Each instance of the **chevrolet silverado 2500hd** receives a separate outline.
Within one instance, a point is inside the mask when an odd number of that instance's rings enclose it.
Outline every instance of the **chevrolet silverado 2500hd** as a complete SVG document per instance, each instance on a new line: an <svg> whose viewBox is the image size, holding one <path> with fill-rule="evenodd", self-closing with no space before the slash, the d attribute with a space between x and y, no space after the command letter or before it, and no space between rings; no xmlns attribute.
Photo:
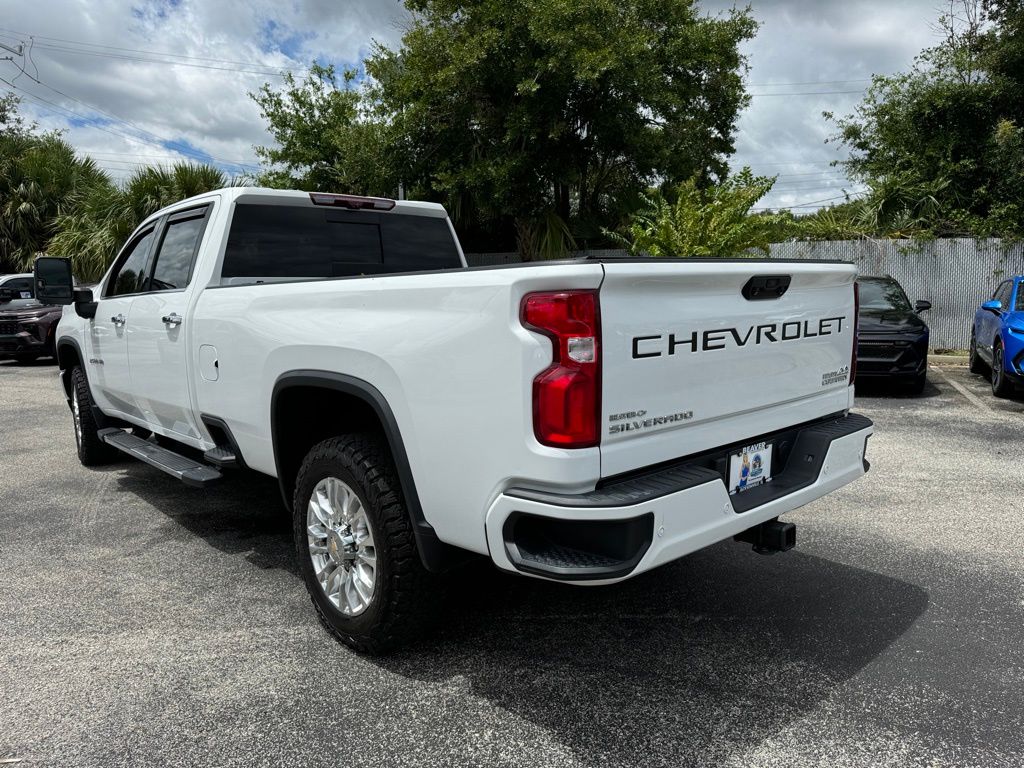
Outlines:
<svg viewBox="0 0 1024 768"><path fill-rule="evenodd" d="M770 553L793 546L793 526L776 518L863 475L871 421L852 412L857 317L853 265L799 261L650 259L590 260L469 269L444 209L434 204L236 187L185 200L150 216L130 238L94 291L74 290L66 260L40 258L35 270L37 294L66 306L57 332L57 350L81 463L93 466L123 451L197 487L240 467L276 477L292 517L300 570L323 623L352 647L377 652L411 637L431 609L432 579L475 552L507 571L591 586L625 579L732 536Z"/></svg>

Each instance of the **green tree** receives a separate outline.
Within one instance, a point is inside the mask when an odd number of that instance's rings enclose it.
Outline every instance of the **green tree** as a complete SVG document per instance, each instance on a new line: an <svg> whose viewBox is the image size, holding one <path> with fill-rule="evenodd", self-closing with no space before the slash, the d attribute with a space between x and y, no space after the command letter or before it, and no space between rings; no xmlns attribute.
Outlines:
<svg viewBox="0 0 1024 768"><path fill-rule="evenodd" d="M286 73L282 88L275 89L266 84L250 96L258 104L275 143L271 146L256 146L256 153L267 165L267 169L256 178L260 184L273 187L297 187L313 191L327 191L384 196L395 196L399 182L395 165L388 156L388 126L376 116L365 88L356 85L356 72L349 70L338 75L334 67L314 63L304 79L297 81L292 73Z"/></svg>
<svg viewBox="0 0 1024 768"><path fill-rule="evenodd" d="M116 185L107 180L84 188L76 197L74 208L56 219L57 232L50 243L50 254L71 258L74 273L81 281L96 281L103 275L119 249L144 219L161 208L183 199L226 186L230 183L222 171L212 166L188 163L177 163L167 168L153 167L137 170L122 185Z"/></svg>
<svg viewBox="0 0 1024 768"><path fill-rule="evenodd" d="M637 213L628 228L628 237L612 235L629 248L632 253L661 257L734 257L755 249L768 254L770 244L786 239L793 229L793 217L787 213L752 213L752 209L772 188L776 177L754 177L749 168L744 168L740 173L716 185L703 187L695 177L686 181L675 190L676 201L670 203L661 192L645 199L646 207Z"/></svg>
<svg viewBox="0 0 1024 768"><path fill-rule="evenodd" d="M1017 235L1024 226L1021 202L1020 150L1021 102L1021 4L1018 0L983 4L978 0L959 0L938 20L943 42L922 52L909 72L890 77L876 76L863 103L848 117L836 121L839 128L838 138L852 153L845 165L849 175L870 189L855 216L870 234L889 236Z"/></svg>
<svg viewBox="0 0 1024 768"><path fill-rule="evenodd" d="M563 253L574 237L602 238L602 224L618 224L653 183L669 187L695 175L705 185L725 175L738 112L748 102L740 78L747 68L738 46L757 30L748 10L704 17L691 0L405 0L412 17L397 51L377 45L365 65L370 78L359 87L351 72L338 79L331 68L315 66L301 83L289 77L281 90L265 86L254 94L278 146L257 150L272 167L262 180L345 191L393 194L401 181L410 196L443 201L462 232L484 228L492 235L511 231L524 258Z"/></svg>
<svg viewBox="0 0 1024 768"><path fill-rule="evenodd" d="M458 216L473 215L489 220L509 215L514 221L519 249L524 259L537 256L537 244L549 240L575 216L575 227L585 234L610 215L621 216L622 206L658 180L670 185L696 175L704 183L725 174L737 113L747 102L740 78L746 66L737 46L755 33L756 25L747 11L734 11L721 18L703 17L689 0L406 0L414 18L397 52L378 47L366 67L379 85L375 97L396 128L396 153L411 188L427 196L441 196Z"/></svg>
<svg viewBox="0 0 1024 768"><path fill-rule="evenodd" d="M106 180L106 176L91 159L78 158L73 148L56 132L36 133L34 125L26 126L18 112L18 99L9 97L0 100L0 272L30 267L36 255L47 250L55 232L57 218L70 211L78 191Z"/></svg>

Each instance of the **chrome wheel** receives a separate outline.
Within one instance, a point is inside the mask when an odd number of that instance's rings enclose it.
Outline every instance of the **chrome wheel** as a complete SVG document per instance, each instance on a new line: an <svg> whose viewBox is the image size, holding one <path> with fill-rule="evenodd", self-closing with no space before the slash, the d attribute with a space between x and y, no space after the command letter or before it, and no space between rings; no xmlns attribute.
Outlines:
<svg viewBox="0 0 1024 768"><path fill-rule="evenodd" d="M362 500L348 484L335 477L326 477L318 482L314 488L307 507L307 540L315 577L328 600L345 615L353 616L361 614L370 604L374 595L377 570L373 534Z"/></svg>
<svg viewBox="0 0 1024 768"><path fill-rule="evenodd" d="M72 388L72 407L76 444L80 450L81 447L82 435L81 419L77 388Z"/></svg>

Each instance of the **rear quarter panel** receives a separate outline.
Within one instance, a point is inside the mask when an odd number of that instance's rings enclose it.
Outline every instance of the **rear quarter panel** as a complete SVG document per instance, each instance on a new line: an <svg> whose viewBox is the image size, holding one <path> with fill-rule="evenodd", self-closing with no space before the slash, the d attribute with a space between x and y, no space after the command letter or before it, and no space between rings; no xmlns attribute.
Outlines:
<svg viewBox="0 0 1024 768"><path fill-rule="evenodd" d="M194 356L202 345L214 346L219 360L219 380L196 379L199 411L227 420L249 467L271 475L276 474L270 426L271 395L276 381L288 371L311 369L343 373L370 383L384 395L397 419L424 514L442 540L478 552L486 552L483 515L496 494L525 477L532 486L587 490L601 474L598 448L569 451L541 446L533 437L531 381L551 361L551 342L522 328L517 314L523 294L536 290L599 287L603 273L599 264L530 266L215 288L205 289L194 310Z"/></svg>

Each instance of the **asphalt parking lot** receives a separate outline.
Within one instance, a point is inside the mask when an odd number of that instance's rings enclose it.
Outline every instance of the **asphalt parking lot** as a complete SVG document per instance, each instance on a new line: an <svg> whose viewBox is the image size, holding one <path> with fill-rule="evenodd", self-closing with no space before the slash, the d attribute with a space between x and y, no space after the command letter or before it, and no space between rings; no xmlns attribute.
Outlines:
<svg viewBox="0 0 1024 768"><path fill-rule="evenodd" d="M0 758L35 766L427 766L1024 766L1024 468L1024 399L996 402L981 379L955 367L934 371L924 397L911 399L866 390L857 409L876 420L868 477L785 518L798 523L798 549L784 555L760 557L744 545L725 542L613 588L579 589L501 575L485 567L471 569L453 584L439 632L412 649L381 659L359 657L331 639L317 623L295 568L289 529L273 480L240 475L207 492L187 488L144 465L127 461L99 470L84 469L75 458L71 421L51 366L0 363Z"/></svg>

